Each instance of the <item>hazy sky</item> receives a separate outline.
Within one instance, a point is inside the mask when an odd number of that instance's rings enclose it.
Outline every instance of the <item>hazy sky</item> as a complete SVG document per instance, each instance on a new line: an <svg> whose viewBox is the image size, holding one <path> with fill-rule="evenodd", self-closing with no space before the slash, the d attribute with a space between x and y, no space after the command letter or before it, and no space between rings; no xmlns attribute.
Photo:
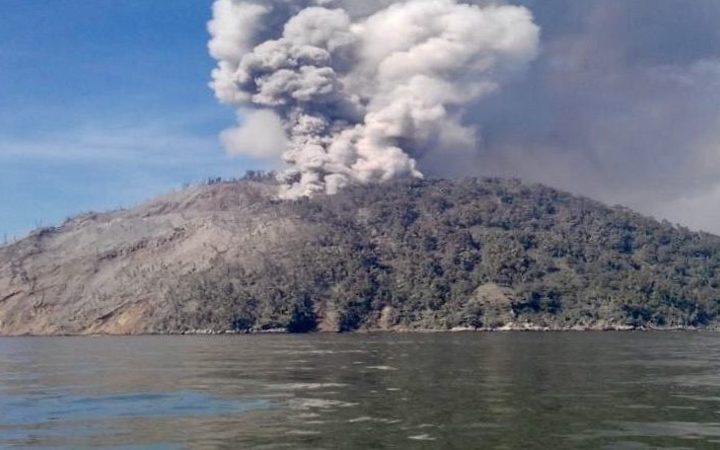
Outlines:
<svg viewBox="0 0 720 450"><path fill-rule="evenodd" d="M480 162L484 170L535 180L591 196L607 202L624 204L646 213L720 234L720 25L720 0L641 0L623 1L601 0L526 0L544 33L542 55L526 76L483 105L474 117L485 128L485 140Z"/></svg>
<svg viewBox="0 0 720 450"><path fill-rule="evenodd" d="M207 54L206 22L210 16L210 0L3 0L0 24L0 234L20 235L38 224L49 225L78 212L128 206L162 192L212 175L232 176L268 163L225 156L216 135L235 121L233 110L218 105L206 83L214 63ZM531 8L542 31L540 56L526 73L503 87L503 91L483 100L466 120L478 124L483 138L475 162L454 170L455 174L518 176L627 206L694 227L720 233L720 0L525 0L515 2Z"/></svg>

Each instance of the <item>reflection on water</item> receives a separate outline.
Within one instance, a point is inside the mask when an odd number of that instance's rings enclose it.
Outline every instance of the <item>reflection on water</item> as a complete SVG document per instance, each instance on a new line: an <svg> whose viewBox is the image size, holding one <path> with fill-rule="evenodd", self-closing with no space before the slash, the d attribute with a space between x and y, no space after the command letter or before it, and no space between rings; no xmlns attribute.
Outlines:
<svg viewBox="0 0 720 450"><path fill-rule="evenodd" d="M97 338L34 338L0 339L0 447L43 448L304 448L308 449L423 448L589 449L720 448L720 335L699 333L574 333L522 334L367 335Z"/></svg>

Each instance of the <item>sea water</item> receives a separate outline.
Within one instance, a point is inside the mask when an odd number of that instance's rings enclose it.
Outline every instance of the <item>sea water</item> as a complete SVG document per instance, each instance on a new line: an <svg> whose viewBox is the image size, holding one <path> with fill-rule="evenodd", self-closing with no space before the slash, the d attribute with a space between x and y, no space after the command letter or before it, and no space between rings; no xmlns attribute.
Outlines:
<svg viewBox="0 0 720 450"><path fill-rule="evenodd" d="M0 448L76 448L165 449L185 448L328 449L597 449L720 448L720 334L685 332L630 332L578 333L474 333L446 334L268 335L183 337L0 338Z"/></svg>

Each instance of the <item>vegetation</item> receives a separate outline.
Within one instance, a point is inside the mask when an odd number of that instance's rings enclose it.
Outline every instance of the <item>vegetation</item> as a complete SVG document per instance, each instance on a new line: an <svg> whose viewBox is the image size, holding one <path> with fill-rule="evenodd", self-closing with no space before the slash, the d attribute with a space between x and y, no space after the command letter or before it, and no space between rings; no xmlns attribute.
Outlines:
<svg viewBox="0 0 720 450"><path fill-rule="evenodd" d="M300 333L320 328L342 331L383 328L404 329L426 329L522 327L526 324L557 329L576 327L713 327L718 317L720 294L720 238L647 218L620 207L613 208L546 187L499 179L469 179L461 181L408 181L400 183L351 187L334 196L322 196L290 202L267 200L264 208L275 210L278 217L293 220L303 232L288 238L283 255L254 261L218 261L211 270L192 274L168 292L167 301L173 306L164 327L170 331L209 330L263 330L281 328Z"/></svg>

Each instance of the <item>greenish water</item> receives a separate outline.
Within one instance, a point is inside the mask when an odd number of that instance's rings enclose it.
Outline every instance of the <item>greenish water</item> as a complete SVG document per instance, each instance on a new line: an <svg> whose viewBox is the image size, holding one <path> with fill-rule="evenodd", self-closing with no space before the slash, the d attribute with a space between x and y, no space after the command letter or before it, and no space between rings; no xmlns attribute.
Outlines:
<svg viewBox="0 0 720 450"><path fill-rule="evenodd" d="M720 448L720 334L668 333L542 333L184 337L94 338L32 338L0 339L0 448L172 448L441 449L573 449Z"/></svg>

